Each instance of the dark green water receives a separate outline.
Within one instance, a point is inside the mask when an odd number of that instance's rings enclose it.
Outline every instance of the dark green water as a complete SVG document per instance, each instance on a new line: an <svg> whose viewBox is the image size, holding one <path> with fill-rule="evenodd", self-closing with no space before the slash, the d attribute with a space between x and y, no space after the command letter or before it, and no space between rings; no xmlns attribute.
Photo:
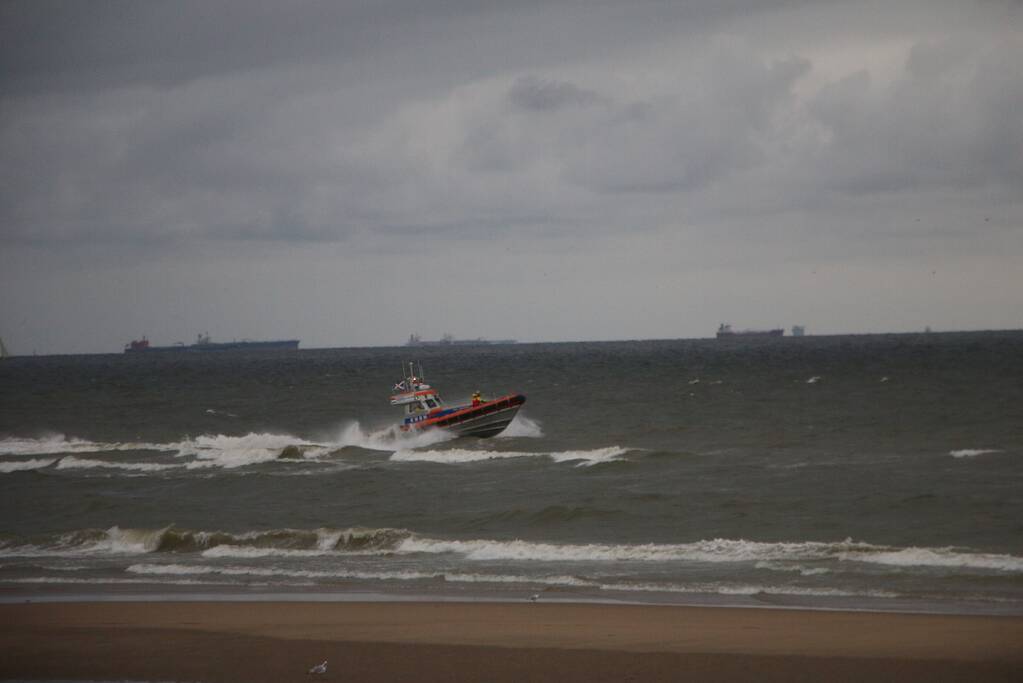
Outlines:
<svg viewBox="0 0 1023 683"><path fill-rule="evenodd" d="M69 585L166 590L179 586L333 591L547 593L588 597L738 596L752 600L893 604L980 604L1018 611L1023 600L1023 332L916 335L524 345L445 349L348 349L246 354L171 354L17 358L0 364L0 588L15 593ZM449 403L465 399L477 388L489 396L519 390L529 399L507 434L495 439L402 438L389 427L400 419L386 399L411 351ZM304 452L296 461L276 457L293 443Z"/></svg>

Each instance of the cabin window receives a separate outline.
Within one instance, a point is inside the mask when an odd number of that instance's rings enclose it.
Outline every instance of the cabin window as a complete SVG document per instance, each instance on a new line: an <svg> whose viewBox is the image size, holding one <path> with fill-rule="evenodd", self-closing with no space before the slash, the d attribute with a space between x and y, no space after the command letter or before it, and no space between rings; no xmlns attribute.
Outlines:
<svg viewBox="0 0 1023 683"><path fill-rule="evenodd" d="M434 408L438 405L437 404L433 399L426 399L426 403L429 408Z"/></svg>

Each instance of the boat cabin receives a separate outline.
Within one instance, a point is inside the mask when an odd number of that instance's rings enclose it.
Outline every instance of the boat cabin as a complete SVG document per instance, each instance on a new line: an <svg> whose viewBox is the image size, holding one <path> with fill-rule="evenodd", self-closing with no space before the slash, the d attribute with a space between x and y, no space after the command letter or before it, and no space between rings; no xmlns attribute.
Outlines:
<svg viewBox="0 0 1023 683"><path fill-rule="evenodd" d="M391 397L390 405L404 405L406 408L406 414L411 415L431 411L442 406L443 402L435 390L426 385L417 385L417 390L395 395Z"/></svg>
<svg viewBox="0 0 1023 683"><path fill-rule="evenodd" d="M437 391L412 372L411 368L401 382L394 386L402 392L391 396L390 404L396 406L404 406L406 415L404 421L406 425L421 421L440 412L443 407L443 402Z"/></svg>

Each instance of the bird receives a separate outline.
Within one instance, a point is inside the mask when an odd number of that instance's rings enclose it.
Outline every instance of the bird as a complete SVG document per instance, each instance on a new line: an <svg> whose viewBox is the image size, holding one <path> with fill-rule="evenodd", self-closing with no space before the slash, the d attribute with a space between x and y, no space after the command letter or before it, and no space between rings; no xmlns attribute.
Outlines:
<svg viewBox="0 0 1023 683"><path fill-rule="evenodd" d="M534 603L538 601L540 597L540 593L537 593L530 596L529 600Z"/></svg>
<svg viewBox="0 0 1023 683"><path fill-rule="evenodd" d="M327 669L327 659L325 661L309 669L308 674L322 674L326 673Z"/></svg>

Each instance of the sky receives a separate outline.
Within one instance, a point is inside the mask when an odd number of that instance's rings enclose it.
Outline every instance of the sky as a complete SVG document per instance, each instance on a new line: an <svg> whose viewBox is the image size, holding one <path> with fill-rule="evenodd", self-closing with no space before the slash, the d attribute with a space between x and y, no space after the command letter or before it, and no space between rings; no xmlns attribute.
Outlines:
<svg viewBox="0 0 1023 683"><path fill-rule="evenodd" d="M411 334L549 341L708 337L725 321L740 329L805 325L809 334L1022 328L1023 316L1023 3L1018 0L627 0L390 0L312 1L216 0L56 2L8 0L0 7L0 336L14 354L119 352L126 342L145 335L155 344L193 341L200 331L218 340L300 338L303 348L399 345Z"/></svg>

